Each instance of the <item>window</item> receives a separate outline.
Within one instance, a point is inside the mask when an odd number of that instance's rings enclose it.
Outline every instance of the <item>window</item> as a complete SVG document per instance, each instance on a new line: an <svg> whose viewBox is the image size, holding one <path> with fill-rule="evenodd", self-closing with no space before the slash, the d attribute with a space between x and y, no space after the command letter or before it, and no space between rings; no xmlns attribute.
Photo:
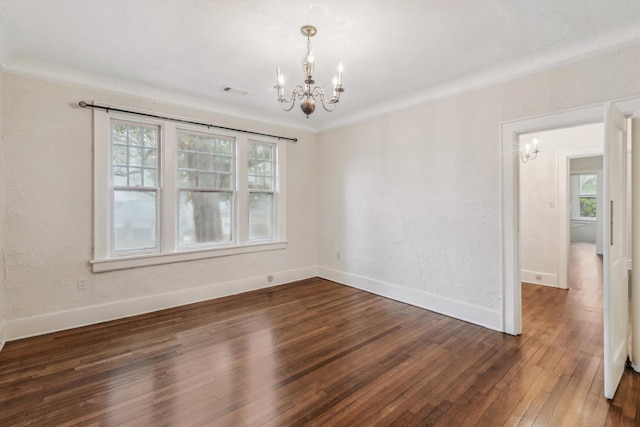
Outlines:
<svg viewBox="0 0 640 427"><path fill-rule="evenodd" d="M597 199L598 177L596 173L571 174L572 210L572 219L591 220L595 220L597 216Z"/></svg>
<svg viewBox="0 0 640 427"><path fill-rule="evenodd" d="M249 142L248 147L248 179L249 201L249 238L253 240L256 239L273 239L274 231L274 178L275 163L274 146L271 144Z"/></svg>
<svg viewBox="0 0 640 427"><path fill-rule="evenodd" d="M230 132L211 132L207 129L179 125L170 121L146 119L94 110L95 168L95 253L92 261L94 272L282 248L286 246L285 177L285 143L248 139L245 134Z"/></svg>
<svg viewBox="0 0 640 427"><path fill-rule="evenodd" d="M582 218L596 218L596 207L597 185L597 174L581 174L579 177L579 216Z"/></svg>
<svg viewBox="0 0 640 427"><path fill-rule="evenodd" d="M146 126L114 120L111 125L111 151L112 155L111 192L113 203L113 250L114 254L157 251L158 220L157 216L158 190L158 161L157 157L159 132L157 126Z"/></svg>
<svg viewBox="0 0 640 427"><path fill-rule="evenodd" d="M233 238L233 197L234 191L233 154L235 142L233 138L179 131L177 152L178 158L178 173L179 245L186 246L193 244L231 242Z"/></svg>

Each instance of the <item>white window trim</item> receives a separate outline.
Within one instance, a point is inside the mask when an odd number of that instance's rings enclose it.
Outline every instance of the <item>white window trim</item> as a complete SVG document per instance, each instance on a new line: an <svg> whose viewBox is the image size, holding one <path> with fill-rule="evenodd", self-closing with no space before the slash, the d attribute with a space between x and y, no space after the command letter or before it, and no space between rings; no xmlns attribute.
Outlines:
<svg viewBox="0 0 640 427"><path fill-rule="evenodd" d="M94 109L94 258L90 261L94 272L100 272L235 255L246 253L285 249L287 245L286 196L286 141L259 137L238 132L216 130L213 134L235 138L236 142L236 184L234 202L234 242L221 245L179 249L177 234L177 162L175 144L178 129L191 130L203 133L202 127L184 125L169 121L163 121L150 118L141 119L135 116ZM111 155L111 139L110 135L111 119L125 120L131 122L156 125L160 126L160 144L159 149L161 178L159 239L160 252L117 256L111 255L111 203L110 199ZM277 147L275 201L275 235L273 239L250 241L248 237L248 195L246 171L247 158L246 149L249 140L268 143L275 143Z"/></svg>
<svg viewBox="0 0 640 427"><path fill-rule="evenodd" d="M601 171L593 169L589 169L585 170L575 170L570 172L570 175L586 175L588 174L597 176L598 185L600 185L601 179ZM593 223L597 222L598 217L588 217L574 216L572 208L571 216L570 220L576 222ZM577 211L580 212L580 199L579 188L575 193L571 191L571 206L577 206ZM593 196L596 200L596 204L598 201L598 194Z"/></svg>

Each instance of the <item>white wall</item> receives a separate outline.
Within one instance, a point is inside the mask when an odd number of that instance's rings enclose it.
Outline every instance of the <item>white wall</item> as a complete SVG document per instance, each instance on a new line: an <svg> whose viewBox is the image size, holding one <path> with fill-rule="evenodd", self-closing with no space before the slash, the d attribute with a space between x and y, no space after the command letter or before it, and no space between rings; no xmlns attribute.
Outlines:
<svg viewBox="0 0 640 427"><path fill-rule="evenodd" d="M501 152L499 126L503 122L640 94L640 47L635 46L484 89L385 115L356 124L321 133L318 143L319 272L322 276L496 329L501 329L502 268L501 263Z"/></svg>
<svg viewBox="0 0 640 427"><path fill-rule="evenodd" d="M521 280L528 282L556 286L558 282L558 203L569 203L558 199L559 179L568 180L568 177L558 177L558 159L560 150L569 150L586 147L601 147L603 143L603 125L599 123L588 125L535 133L521 136L521 144L528 142L534 137L538 139L540 152L536 159L520 165L520 256Z"/></svg>
<svg viewBox="0 0 640 427"><path fill-rule="evenodd" d="M4 287L6 330L10 339L136 313L315 276L317 255L316 200L316 136L312 133L164 104L159 102L5 74L4 83L6 170L6 226L5 230L6 272ZM91 270L88 262L92 257L93 184L92 179L92 115L89 109L74 108L80 100L104 103L234 127L298 137L300 142L288 144L287 190L288 242L287 249L95 274ZM89 290L77 291L78 277L89 277ZM276 278L271 284L266 280L270 273Z"/></svg>
<svg viewBox="0 0 640 427"><path fill-rule="evenodd" d="M4 95L3 89L4 73L0 67L0 351L3 347L6 339L5 334L4 319L5 303L3 291L4 287L4 236L5 232L4 225L4 216L5 204L4 200L5 188L5 181L6 167L4 161L4 113L3 115Z"/></svg>

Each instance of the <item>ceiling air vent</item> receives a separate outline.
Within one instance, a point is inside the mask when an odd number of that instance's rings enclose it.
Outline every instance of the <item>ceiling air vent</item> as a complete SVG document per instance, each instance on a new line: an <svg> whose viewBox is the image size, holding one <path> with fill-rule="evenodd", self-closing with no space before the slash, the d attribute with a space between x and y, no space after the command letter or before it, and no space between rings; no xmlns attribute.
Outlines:
<svg viewBox="0 0 640 427"><path fill-rule="evenodd" d="M248 94L249 92L248 90L240 89L227 86L225 86L221 88L221 91L234 94L237 95L241 95L243 96Z"/></svg>

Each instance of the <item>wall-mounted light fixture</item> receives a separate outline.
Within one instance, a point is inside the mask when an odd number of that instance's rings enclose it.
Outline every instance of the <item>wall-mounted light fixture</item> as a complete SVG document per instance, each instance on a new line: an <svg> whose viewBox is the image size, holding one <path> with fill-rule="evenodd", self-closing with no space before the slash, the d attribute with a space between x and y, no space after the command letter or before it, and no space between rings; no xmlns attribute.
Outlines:
<svg viewBox="0 0 640 427"><path fill-rule="evenodd" d="M527 163L530 160L534 160L537 156L539 152L538 146L538 142L537 138L533 138L532 143L526 143L524 147L520 152L520 158L523 163Z"/></svg>

